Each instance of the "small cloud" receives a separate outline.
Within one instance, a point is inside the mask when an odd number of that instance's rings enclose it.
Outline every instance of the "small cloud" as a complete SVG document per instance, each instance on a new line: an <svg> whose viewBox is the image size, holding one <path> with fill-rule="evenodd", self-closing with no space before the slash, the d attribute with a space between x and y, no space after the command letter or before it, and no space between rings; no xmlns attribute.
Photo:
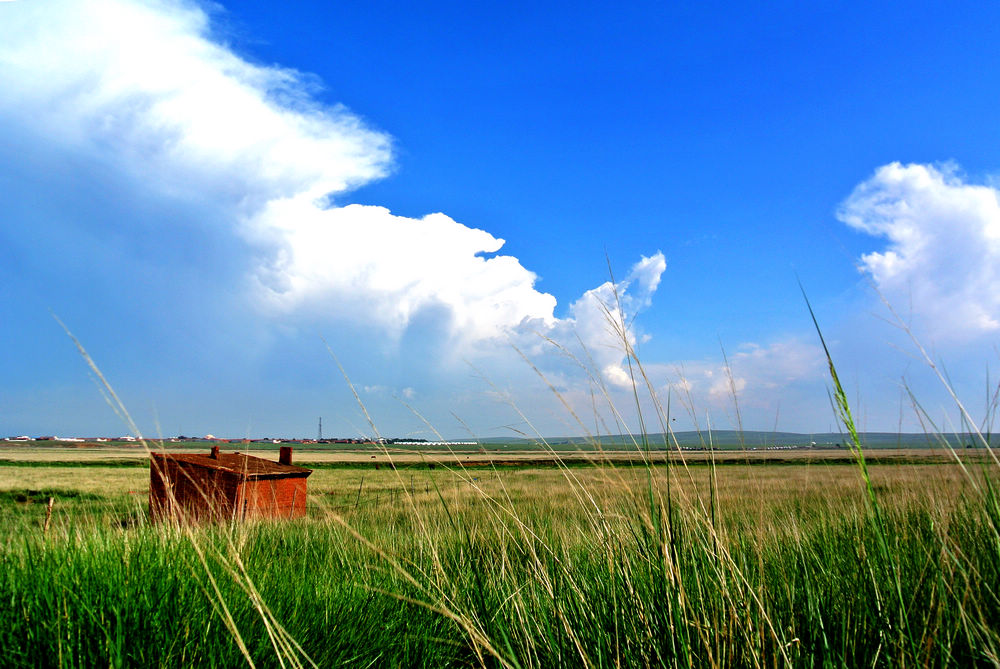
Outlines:
<svg viewBox="0 0 1000 669"><path fill-rule="evenodd" d="M709 387L708 392L709 396L715 400L725 398L734 399L740 399L740 393L747 387L747 380L742 377L730 376L731 372L728 368L723 367L720 374L716 377L714 383Z"/></svg>
<svg viewBox="0 0 1000 669"><path fill-rule="evenodd" d="M643 256L631 269L625 280L615 284L609 281L586 292L570 306L570 317L554 329L571 329L573 337L578 337L593 358L598 368L602 370L611 382L621 381L623 372L611 371L613 367L619 367L625 355L626 343L630 348L640 341L649 341L649 335L635 332L634 319L636 315L651 304L652 297L666 268L666 262L662 253L658 252L649 257Z"/></svg>
<svg viewBox="0 0 1000 669"><path fill-rule="evenodd" d="M614 386L621 388L630 388L632 385L632 380L628 373L622 365L618 364L605 366L602 371L604 379Z"/></svg>
<svg viewBox="0 0 1000 669"><path fill-rule="evenodd" d="M627 282L632 283L637 283L639 288L638 294L641 299L648 300L658 287L663 273L666 268L666 261L662 252L659 251L650 257L643 256L631 269Z"/></svg>
<svg viewBox="0 0 1000 669"><path fill-rule="evenodd" d="M686 361L680 363L652 364L646 365L646 372L656 378L657 386L691 397L696 406L718 406L731 403L735 391L738 402L756 406L762 406L781 397L793 385L805 381L825 379L824 355L819 346L797 338L788 338L763 346L756 343L746 343L739 346L736 352L728 356L729 367L721 360Z"/></svg>

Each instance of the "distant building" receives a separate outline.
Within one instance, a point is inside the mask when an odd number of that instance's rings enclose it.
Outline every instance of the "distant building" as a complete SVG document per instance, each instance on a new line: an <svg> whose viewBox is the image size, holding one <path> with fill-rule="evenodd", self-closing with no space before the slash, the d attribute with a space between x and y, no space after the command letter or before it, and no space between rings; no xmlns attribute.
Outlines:
<svg viewBox="0 0 1000 669"><path fill-rule="evenodd" d="M306 479L312 472L308 469L291 465L292 447L281 447L278 462L239 453L220 453L218 447L213 447L210 454L151 453L149 507L151 518L155 521L171 518L190 521L209 520L240 520L248 518L295 518L306 514Z"/></svg>

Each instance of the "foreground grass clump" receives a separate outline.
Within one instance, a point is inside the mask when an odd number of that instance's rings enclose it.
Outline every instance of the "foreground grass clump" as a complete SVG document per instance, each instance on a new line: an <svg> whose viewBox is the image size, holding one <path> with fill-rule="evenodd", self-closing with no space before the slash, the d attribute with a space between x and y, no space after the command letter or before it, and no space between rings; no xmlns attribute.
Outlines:
<svg viewBox="0 0 1000 669"><path fill-rule="evenodd" d="M309 528L260 528L240 538L239 556L246 571L222 558L232 550L224 530L189 535L148 527L123 533L90 529L43 543L33 540L10 543L3 552L0 591L3 601L0 643L4 649L3 666L136 666L239 666L248 662L235 637L237 633L256 666L280 666L279 653L268 625L278 621L319 666L367 664L374 661L413 666L440 666L462 661L461 638L448 622L425 609L370 590L405 593L406 589L388 573L364 573L367 563L343 551L344 538L327 533L318 538ZM265 620L246 588L251 581L271 614ZM208 555L203 564L198 553Z"/></svg>
<svg viewBox="0 0 1000 669"><path fill-rule="evenodd" d="M781 666L993 666L1000 657L1000 514L996 494L986 478L939 465L872 467L871 478L879 493L880 514L873 514L864 488L846 466L610 470L422 473L423 478L357 471L318 473L312 518L300 523L178 528L145 524L141 501L125 494L64 496L47 534L41 530L42 506L13 494L0 501L0 525L9 540L0 547L0 634L5 666L310 666Z"/></svg>

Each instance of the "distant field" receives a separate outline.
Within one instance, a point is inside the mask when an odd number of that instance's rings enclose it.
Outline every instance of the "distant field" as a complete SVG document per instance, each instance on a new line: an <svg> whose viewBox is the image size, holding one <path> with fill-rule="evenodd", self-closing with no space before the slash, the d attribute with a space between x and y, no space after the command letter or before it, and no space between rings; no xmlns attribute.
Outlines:
<svg viewBox="0 0 1000 669"><path fill-rule="evenodd" d="M627 492L628 496L642 493L649 480L646 471L640 467L615 468L598 467L565 471L550 466L538 467L527 464L517 468L477 469L466 475L459 469L406 469L345 467L317 469L308 479L310 500L320 515L331 507L359 505L412 494L421 504L437 505L437 489L457 499L507 494L518 507L542 504L554 511L574 506L575 487L585 488L589 494L607 498ZM715 493L721 506L742 510L750 506L778 511L794 501L825 499L826 503L862 503L864 499L855 464L818 460L811 463L791 462L775 467L724 467L716 474ZM0 491L50 490L77 491L109 500L135 500L145 507L150 477L146 467L68 466L55 462L33 467L0 464ZM952 499L969 488L959 465L927 463L914 464L875 464L870 467L875 485L893 500ZM676 490L695 497L708 494L710 470L700 466L688 473L679 468L674 475ZM665 478L659 473L654 480L661 486Z"/></svg>
<svg viewBox="0 0 1000 669"><path fill-rule="evenodd" d="M600 452L589 450L546 451L542 449L518 450L507 447L450 452L439 450L427 451L390 447L384 448L372 446L362 449L299 447L294 450L295 463L305 466L387 466L391 464L402 467L438 465L447 466L494 467L556 466L560 464L579 466L604 464L627 465L662 464L668 461L696 465L710 464L772 464L826 462L854 463L853 456L845 449L745 450L717 450L653 451L648 454L633 450L607 450ZM139 445L115 446L13 446L2 444L0 448L0 464L38 465L65 463L77 465L144 466L148 459L148 453ZM867 452L867 459L873 463L941 464L955 462L956 457L968 462L989 461L989 453L984 449L963 449L953 452L937 448L881 448ZM277 461L277 446L248 448L237 445L225 445L222 450L246 452ZM154 446L157 452L175 452L208 451L210 444L180 448L165 443L163 448Z"/></svg>
<svg viewBox="0 0 1000 669"><path fill-rule="evenodd" d="M320 521L332 512L365 525L387 522L397 524L409 505L427 517L440 517L443 501L460 513L481 507L486 500L502 500L518 515L553 519L572 526L588 514L586 498L604 509L640 503L650 484L662 496L668 479L660 467L651 479L647 468L610 466L563 469L522 460L517 467L477 468L465 471L455 463L433 469L425 468L354 466L317 468L308 479L310 516ZM856 465L822 458L809 461L788 457L778 466L721 466L714 475L710 467L674 468L672 494L684 505L716 505L720 519L742 525L751 511L759 531L782 532L786 521L800 509L847 514L859 513L866 502ZM66 526L89 522L96 516L105 520L146 516L149 484L148 467L48 462L29 467L0 463L0 495L20 493L28 497L15 507L19 518L29 513L40 520L48 496L55 496L55 522ZM907 463L877 463L870 466L872 481L887 508L951 508L974 489L958 464L938 463L927 457ZM11 509L0 504L0 524ZM981 466L972 466L977 478Z"/></svg>

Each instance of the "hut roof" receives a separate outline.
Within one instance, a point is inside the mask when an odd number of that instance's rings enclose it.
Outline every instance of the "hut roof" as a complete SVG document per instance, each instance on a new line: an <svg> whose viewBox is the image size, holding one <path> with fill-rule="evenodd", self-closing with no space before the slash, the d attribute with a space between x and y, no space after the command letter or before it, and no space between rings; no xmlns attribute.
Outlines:
<svg viewBox="0 0 1000 669"><path fill-rule="evenodd" d="M236 452L237 453L218 453L216 457L204 454L184 453L151 453L154 458L170 459L176 462L231 473L247 479L274 478L305 477L312 473L310 469L291 465L286 465L270 460Z"/></svg>

